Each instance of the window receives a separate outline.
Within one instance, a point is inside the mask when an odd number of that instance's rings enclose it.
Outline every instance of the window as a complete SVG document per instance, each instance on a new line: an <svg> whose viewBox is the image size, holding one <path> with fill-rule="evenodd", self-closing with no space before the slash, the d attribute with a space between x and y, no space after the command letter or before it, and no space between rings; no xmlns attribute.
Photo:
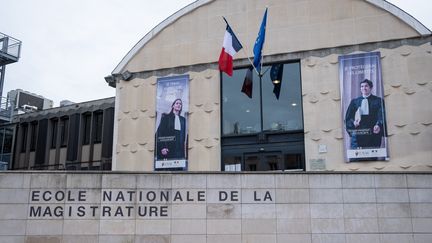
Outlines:
<svg viewBox="0 0 432 243"><path fill-rule="evenodd" d="M28 124L22 124L21 129L22 127L21 146L21 152L26 152L27 146L28 129Z"/></svg>
<svg viewBox="0 0 432 243"><path fill-rule="evenodd" d="M57 144L57 135L58 125L58 121L57 119L53 119L52 121L51 119L51 149L56 148Z"/></svg>
<svg viewBox="0 0 432 243"><path fill-rule="evenodd" d="M90 138L91 120L91 114L85 114L83 117L83 145L88 145L90 142Z"/></svg>
<svg viewBox="0 0 432 243"><path fill-rule="evenodd" d="M304 169L304 141L300 62L289 62L264 66L262 69L264 73L261 81L254 71L253 78L252 98L241 92L248 68L235 69L232 78L222 73L222 92L221 96L222 106L222 135L222 168L230 170L244 170L248 171L273 170ZM280 80L280 84L274 84L271 78ZM278 67L280 71L271 70L273 66Z"/></svg>
<svg viewBox="0 0 432 243"><path fill-rule="evenodd" d="M93 142L96 143L101 143L102 139L102 133L103 117L103 113L101 112L97 112L95 113L94 114L94 127Z"/></svg>
<svg viewBox="0 0 432 243"><path fill-rule="evenodd" d="M60 143L61 147L63 147L67 146L68 134L69 118L67 117L62 117L60 121Z"/></svg>
<svg viewBox="0 0 432 243"><path fill-rule="evenodd" d="M36 123L31 123L30 128L31 135L30 142L30 151L35 151L36 147L37 131L38 124Z"/></svg>

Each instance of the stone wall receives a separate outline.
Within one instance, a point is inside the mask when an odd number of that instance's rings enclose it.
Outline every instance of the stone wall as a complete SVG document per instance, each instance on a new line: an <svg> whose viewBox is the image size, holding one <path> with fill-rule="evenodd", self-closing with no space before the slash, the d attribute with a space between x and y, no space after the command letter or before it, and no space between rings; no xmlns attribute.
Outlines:
<svg viewBox="0 0 432 243"><path fill-rule="evenodd" d="M230 174L224 173L162 173L158 174L110 173L0 173L0 242L82 242L98 242L205 243L255 243L298 242L313 243L398 242L432 242L432 173L407 174L399 173L328 173L324 174L312 173L289 174L285 173Z"/></svg>

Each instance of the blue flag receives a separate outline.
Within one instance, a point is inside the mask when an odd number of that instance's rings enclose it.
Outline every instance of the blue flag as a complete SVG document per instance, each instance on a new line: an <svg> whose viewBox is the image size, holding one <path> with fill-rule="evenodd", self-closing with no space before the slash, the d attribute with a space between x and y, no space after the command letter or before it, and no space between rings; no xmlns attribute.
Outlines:
<svg viewBox="0 0 432 243"><path fill-rule="evenodd" d="M264 14L264 15L259 32L254 47L253 51L254 55L254 59L253 63L256 69L260 74L261 71L261 65L262 53L262 49L264 44L265 38L266 23L267 17L267 7Z"/></svg>

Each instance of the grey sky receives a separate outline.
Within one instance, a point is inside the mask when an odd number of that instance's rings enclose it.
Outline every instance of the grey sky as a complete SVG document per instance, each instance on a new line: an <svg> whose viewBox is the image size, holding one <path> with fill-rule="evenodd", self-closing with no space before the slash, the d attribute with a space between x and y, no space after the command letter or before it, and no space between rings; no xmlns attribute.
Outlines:
<svg viewBox="0 0 432 243"><path fill-rule="evenodd" d="M62 99L66 99L77 102L81 102L115 95L115 90L105 83L104 78L109 74L132 47L149 31L156 25L169 16L195 0L160 0L156 1L142 0L17 0L11 1L1 0L0 32L4 33L18 39L23 42L20 62L7 66L4 90L4 95L10 90L19 88L53 99L56 107ZM432 29L431 0L392 0L391 2L403 9L424 24L427 28Z"/></svg>

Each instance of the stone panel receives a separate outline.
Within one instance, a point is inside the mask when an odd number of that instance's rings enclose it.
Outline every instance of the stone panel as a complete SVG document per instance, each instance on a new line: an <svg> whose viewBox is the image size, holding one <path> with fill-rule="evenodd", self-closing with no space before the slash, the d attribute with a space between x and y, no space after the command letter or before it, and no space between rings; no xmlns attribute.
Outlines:
<svg viewBox="0 0 432 243"><path fill-rule="evenodd" d="M207 234L210 235L221 235L225 234L230 235L234 235L241 234L242 232L242 221L239 219L217 219L213 220L207 220Z"/></svg>
<svg viewBox="0 0 432 243"><path fill-rule="evenodd" d="M138 235L169 235L171 231L171 221L162 219L160 220L136 220L136 225L135 234Z"/></svg>

